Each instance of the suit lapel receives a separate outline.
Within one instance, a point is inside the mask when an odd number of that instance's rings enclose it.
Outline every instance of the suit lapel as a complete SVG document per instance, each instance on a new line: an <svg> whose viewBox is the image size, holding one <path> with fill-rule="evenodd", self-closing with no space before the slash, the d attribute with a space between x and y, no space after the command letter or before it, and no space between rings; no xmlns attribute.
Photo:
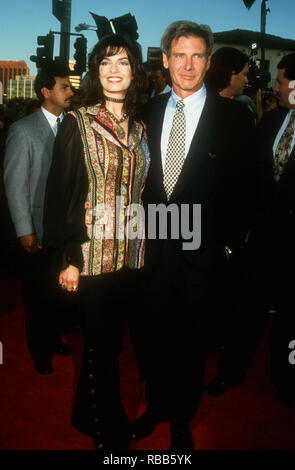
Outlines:
<svg viewBox="0 0 295 470"><path fill-rule="evenodd" d="M265 131L272 137L265 140L269 143L268 151L269 159L268 163L270 166L272 175L273 175L273 163L274 159L273 152L273 146L277 135L285 119L289 109L283 108L279 108L276 114L271 122L271 126ZM293 148L287 162L284 166L283 174L287 172L289 168L295 166L295 146ZM282 181L281 177L277 183L275 183L274 176L272 177L275 184L281 184Z"/></svg>
<svg viewBox="0 0 295 470"><path fill-rule="evenodd" d="M161 139L163 123L167 103L170 97L170 93L168 94L159 96L159 101L153 106L147 122L147 131L151 157L150 174L150 179L153 183L153 191L156 191L161 200L167 201L166 193L163 184L163 172L161 152Z"/></svg>
<svg viewBox="0 0 295 470"><path fill-rule="evenodd" d="M192 185L200 195L204 194L209 186L207 181L211 176L214 170L216 153L215 144L217 142L216 135L216 100L213 94L208 91L204 107L181 172L170 198L169 204L178 199L181 194L187 187ZM163 171L161 153L161 137L164 118L166 107L170 94L164 95L151 108L152 110L147 121L149 144L152 159L149 174L149 182L152 186L152 192L157 194L157 199L167 203L166 192L163 185Z"/></svg>
<svg viewBox="0 0 295 470"><path fill-rule="evenodd" d="M47 142L51 144L53 144L54 140L55 140L55 136L52 130L48 121L43 113L41 109L35 113L36 117L35 121L36 123L36 130L38 134L38 138L39 136L43 142Z"/></svg>
<svg viewBox="0 0 295 470"><path fill-rule="evenodd" d="M287 162L284 166L283 174L289 171L290 168L294 168L295 166L295 146L294 146L291 152ZM281 127L283 121L283 119L280 124ZM284 117L285 117L287 113L286 113ZM279 183L281 180L280 178ZM288 113L288 110L287 111Z"/></svg>
<svg viewBox="0 0 295 470"><path fill-rule="evenodd" d="M207 167L212 165L212 161L215 157L215 151L214 144L216 140L215 137L216 104L213 96L208 90L204 107L201 114L200 118L181 172L170 199L171 203L174 199L178 199L180 194L187 186L189 181L193 179L195 187L199 188L201 194L206 181L206 177L211 171L207 172Z"/></svg>

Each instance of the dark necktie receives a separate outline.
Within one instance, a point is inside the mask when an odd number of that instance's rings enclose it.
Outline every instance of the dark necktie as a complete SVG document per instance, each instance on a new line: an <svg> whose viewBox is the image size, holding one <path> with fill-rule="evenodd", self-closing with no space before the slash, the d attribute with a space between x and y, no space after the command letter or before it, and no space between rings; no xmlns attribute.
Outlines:
<svg viewBox="0 0 295 470"><path fill-rule="evenodd" d="M184 162L185 152L185 145L186 125L184 112L183 110L184 104L183 100L179 100L176 105L176 111L174 115L171 131L169 137L165 164L163 185L166 191L167 197L169 199L172 193L181 171Z"/></svg>
<svg viewBox="0 0 295 470"><path fill-rule="evenodd" d="M292 142L294 134L295 115L295 111L293 111L290 117L290 119L278 143L274 158L273 164L274 178L276 182L278 182L283 172L285 165L288 161L291 151Z"/></svg>
<svg viewBox="0 0 295 470"><path fill-rule="evenodd" d="M58 133L61 123L60 117L58 117L56 121L56 125L57 133Z"/></svg>

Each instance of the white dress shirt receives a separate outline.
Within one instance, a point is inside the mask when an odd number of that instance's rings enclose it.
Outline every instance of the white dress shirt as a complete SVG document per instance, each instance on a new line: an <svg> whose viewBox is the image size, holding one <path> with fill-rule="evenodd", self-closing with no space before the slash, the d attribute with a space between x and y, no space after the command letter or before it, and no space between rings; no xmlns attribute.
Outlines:
<svg viewBox="0 0 295 470"><path fill-rule="evenodd" d="M59 117L60 121L61 123L64 115L63 112L62 112L58 117L47 110L42 106L41 105L41 109L49 124L55 136L56 136L57 132L57 120Z"/></svg>
<svg viewBox="0 0 295 470"><path fill-rule="evenodd" d="M168 93L171 91L171 88L167 83L165 87L160 93L157 94L159 95L163 94ZM156 93L154 88L151 93L150 98L154 97L155 95L156 97Z"/></svg>
<svg viewBox="0 0 295 470"><path fill-rule="evenodd" d="M198 125L199 121L206 99L207 93L204 83L199 90L191 95L183 99L184 105L184 112L186 120L186 130L185 153L185 157L187 156L194 134ZM164 170L169 137L172 126L174 115L176 111L176 103L182 98L178 97L172 88L171 98L170 96L166 107L162 130L161 141L162 169Z"/></svg>
<svg viewBox="0 0 295 470"><path fill-rule="evenodd" d="M294 109L290 109L286 116L278 133L274 142L273 149L273 156L275 157L277 147L280 139L289 122L292 112L295 111ZM291 152L294 147L295 143L295 131L294 133L291 146Z"/></svg>

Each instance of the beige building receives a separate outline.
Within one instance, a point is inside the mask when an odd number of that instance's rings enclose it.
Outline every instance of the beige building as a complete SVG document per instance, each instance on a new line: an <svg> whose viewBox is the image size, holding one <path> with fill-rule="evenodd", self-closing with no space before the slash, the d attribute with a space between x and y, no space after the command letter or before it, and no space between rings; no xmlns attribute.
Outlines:
<svg viewBox="0 0 295 470"><path fill-rule="evenodd" d="M35 76L23 75L16 75L15 79L8 80L7 87L7 98L9 99L17 97L17 98L21 97L27 99L37 99L34 89L34 84Z"/></svg>

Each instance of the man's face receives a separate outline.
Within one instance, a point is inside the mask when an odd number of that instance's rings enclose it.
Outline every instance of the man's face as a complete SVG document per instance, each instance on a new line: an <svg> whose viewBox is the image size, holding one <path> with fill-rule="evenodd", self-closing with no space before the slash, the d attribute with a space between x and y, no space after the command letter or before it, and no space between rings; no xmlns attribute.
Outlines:
<svg viewBox="0 0 295 470"><path fill-rule="evenodd" d="M229 85L231 93L234 96L239 96L243 94L243 91L246 84L248 84L248 76L249 68L247 63L242 70L238 73L233 73L231 77L230 85Z"/></svg>
<svg viewBox="0 0 295 470"><path fill-rule="evenodd" d="M161 70L160 69L158 70L152 71L150 78L154 89L156 94L160 93L165 88L166 84L166 79Z"/></svg>
<svg viewBox="0 0 295 470"><path fill-rule="evenodd" d="M290 101L290 93L292 92L292 88L289 88L290 80L288 80L285 76L285 69L279 69L278 71L276 84L274 88L274 91L278 94L279 100L279 104L284 107L289 108L294 108L294 106Z"/></svg>
<svg viewBox="0 0 295 470"><path fill-rule="evenodd" d="M55 77L55 84L52 89L42 88L42 93L45 99L44 102L46 109L54 114L59 115L62 111L70 106L71 99L74 94L71 88L70 80L66 77Z"/></svg>
<svg viewBox="0 0 295 470"><path fill-rule="evenodd" d="M163 58L164 67L169 69L171 77L173 88L175 92L179 97L184 98L192 94L201 88L205 74L209 67L211 58L206 56L206 44L203 38L192 36L187 37L181 36L182 37L172 40L170 54L168 58L164 53Z"/></svg>

